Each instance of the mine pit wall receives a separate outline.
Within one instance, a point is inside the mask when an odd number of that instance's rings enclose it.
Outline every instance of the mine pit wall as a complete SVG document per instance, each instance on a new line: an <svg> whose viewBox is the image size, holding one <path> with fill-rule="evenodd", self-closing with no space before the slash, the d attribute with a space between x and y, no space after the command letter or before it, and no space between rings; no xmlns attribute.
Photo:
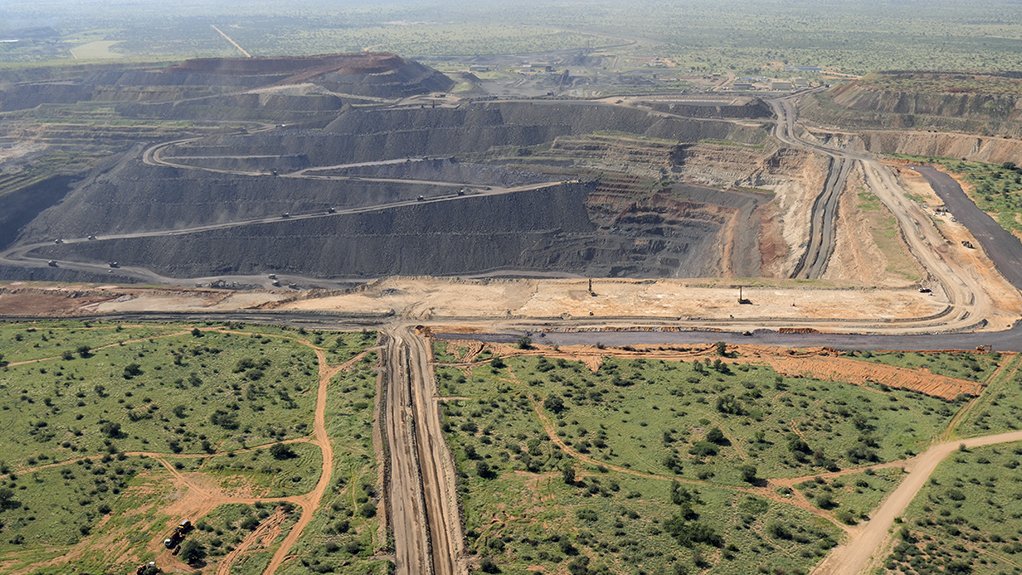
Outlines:
<svg viewBox="0 0 1022 575"><path fill-rule="evenodd" d="M0 196L0 248L7 248L15 241L24 226L28 225L40 212L61 202L69 192L73 183L78 177L67 175L58 175L15 191Z"/></svg>
<svg viewBox="0 0 1022 575"><path fill-rule="evenodd" d="M32 243L58 237L71 238L145 230L151 231L277 216L285 212L296 213L325 212L330 206L340 209L413 200L419 195L451 195L451 187L360 181L331 181L299 180L268 176L261 177L233 176L170 168L144 166L135 156L121 162L111 173L79 183L59 207L45 211L24 228L19 237L19 243Z"/></svg>
<svg viewBox="0 0 1022 575"><path fill-rule="evenodd" d="M876 128L969 133L1005 136L1012 138L1022 137L1022 98L1018 95L1003 94L929 93L915 93L864 88L851 81L830 91L809 96L800 108L800 113L810 121L827 125L838 125L848 128Z"/></svg>
<svg viewBox="0 0 1022 575"><path fill-rule="evenodd" d="M1012 139L976 136L965 134L919 132L903 131L898 132L878 131L865 131L860 134L862 145L871 152L879 154L905 154L910 155L943 157L998 164L1009 162L1019 163L1022 158L1022 139Z"/></svg>
<svg viewBox="0 0 1022 575"><path fill-rule="evenodd" d="M139 279L129 275L96 273L76 270L60 267L19 267L7 265L0 265L0 280L36 281L41 282L82 282L102 284L125 284L140 283Z"/></svg>
<svg viewBox="0 0 1022 575"><path fill-rule="evenodd" d="M222 274L259 274L271 271L322 277L370 278L391 275L459 275L497 271L549 271L603 277L695 277L718 275L720 266L721 223L710 218L690 218L683 214L627 214L617 219L621 229L605 229L602 215L586 207L592 185L573 184L545 190L414 205L377 212L295 221L284 221L181 236L165 236L45 246L32 253L37 257L79 261L102 262L115 259L127 266L139 265L173 277L195 277Z"/></svg>
<svg viewBox="0 0 1022 575"><path fill-rule="evenodd" d="M553 177L528 170L445 158L413 161L373 166L361 166L332 170L315 170L312 174L321 175L426 180L453 182L462 182L472 185L513 187L552 181Z"/></svg>
<svg viewBox="0 0 1022 575"><path fill-rule="evenodd" d="M726 138L755 143L768 137L765 128L736 126L727 123L658 118L640 110L594 104L543 103L470 105L460 109L422 109L379 111L348 110L327 130L288 129L256 134L210 137L194 143L170 147L164 156L286 156L295 166L328 165L423 156L472 156L495 148L546 144L560 135L611 129L640 135L651 134L676 141ZM39 241L53 236L80 237L94 233L119 233L142 230L160 230L271 216L286 212L297 213L414 199L418 195L449 193L451 188L348 181L316 181L266 176L238 176L143 165L138 155L123 161L109 175L78 184L60 209L44 213L21 234L21 241ZM229 166L232 160L194 160L198 165ZM508 182L537 181L533 176L512 176Z"/></svg>
<svg viewBox="0 0 1022 575"><path fill-rule="evenodd" d="M672 102L652 101L642 102L642 106L661 112L692 118L721 119L768 119L774 117L770 107L761 100L757 99L743 104L731 104L727 103L713 104L678 102Z"/></svg>

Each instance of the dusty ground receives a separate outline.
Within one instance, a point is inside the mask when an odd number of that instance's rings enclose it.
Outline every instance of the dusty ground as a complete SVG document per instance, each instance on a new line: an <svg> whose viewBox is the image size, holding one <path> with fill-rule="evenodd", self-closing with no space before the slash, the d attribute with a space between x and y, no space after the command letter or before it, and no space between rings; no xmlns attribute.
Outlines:
<svg viewBox="0 0 1022 575"><path fill-rule="evenodd" d="M908 389L947 400L952 400L963 394L977 396L983 391L983 383L933 374L930 370L909 369L842 357L828 349L807 349L796 352L761 346L728 346L734 357L720 358L714 346L697 346L686 348L639 346L629 349L607 348L602 350L592 346L563 346L556 349L543 347L523 351L516 346L504 344L485 344L496 356L536 355L580 361L596 372L605 357L611 357L653 360L679 360L683 361L720 359L730 363L754 363L767 365L782 375L793 377L809 377L858 385L877 384L895 388ZM467 365L481 349L480 344L472 341L454 341L454 345L472 352L464 359Z"/></svg>
<svg viewBox="0 0 1022 575"><path fill-rule="evenodd" d="M738 283L726 284L710 281L652 280L594 280L592 296L585 279L515 280L467 280L432 278L390 278L376 281L355 292L318 297L315 293L299 294L306 299L290 300L287 294L260 291L184 290L73 286L60 287L19 283L0 288L0 312L11 315L49 315L63 317L101 313L149 311L234 311L258 309L376 313L397 312L416 319L443 317L533 318L556 317L644 317L665 319L694 318L749 320L772 318L798 320L809 318L842 318L872 320L880 318L913 318L939 313L947 304L936 295L920 294L915 289L843 289L835 283L832 288L808 287L794 282L749 280L742 291L752 305L738 305Z"/></svg>
<svg viewBox="0 0 1022 575"><path fill-rule="evenodd" d="M0 284L0 315L15 316L40 316L69 317L78 315L126 312L155 311L230 311L255 308L282 301L292 296L282 292L159 288L145 288L110 286L98 286L87 284L47 284L28 282L12 282L7 284Z"/></svg>
<svg viewBox="0 0 1022 575"><path fill-rule="evenodd" d="M876 225L881 218L893 218L882 205L879 211L863 209L863 200L859 195L867 190L860 168L856 168L849 179L839 205L836 247L823 279L859 281L864 286L907 287L913 283L907 277L920 277L924 275L917 261L911 257L901 237L883 238L887 249L894 252L888 256L878 244ZM900 276L888 273L893 260L907 268Z"/></svg>
<svg viewBox="0 0 1022 575"><path fill-rule="evenodd" d="M946 305L935 296L920 294L914 290L893 290L825 289L805 287L789 282L760 282L742 289L744 295L753 305L738 305L738 284L723 285L712 282L665 280L593 280L593 296L588 291L588 281L583 279L463 281L451 279L429 279L391 278L374 283L357 293L316 298L282 304L277 309L376 312L399 311L420 319L449 316L562 317L630 317L746 319L769 317L796 319L854 317L867 319L920 317L940 312Z"/></svg>
<svg viewBox="0 0 1022 575"><path fill-rule="evenodd" d="M1001 276L983 251L977 239L963 224L956 222L950 214L937 214L932 209L944 204L921 175L910 169L898 169L898 178L906 187L908 192L923 202L927 207L938 230L947 240L945 255L962 267L979 276L980 282L986 292L995 311L990 320L994 327L1000 329L1008 326L1017 319L1022 311L1022 300L1018 291ZM976 248L970 249L962 246L963 241L971 242Z"/></svg>

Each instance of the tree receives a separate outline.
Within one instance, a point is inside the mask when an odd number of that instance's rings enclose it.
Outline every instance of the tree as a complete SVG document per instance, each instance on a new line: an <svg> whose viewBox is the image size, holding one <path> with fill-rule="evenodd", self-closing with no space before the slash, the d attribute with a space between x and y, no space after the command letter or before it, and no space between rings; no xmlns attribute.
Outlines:
<svg viewBox="0 0 1022 575"><path fill-rule="evenodd" d="M576 474L574 466L570 463L566 463L562 468L562 477L565 484L570 485L574 485L576 481Z"/></svg>
<svg viewBox="0 0 1022 575"><path fill-rule="evenodd" d="M237 420L237 416L233 413L218 408L210 417L211 423L227 430L237 430L240 426Z"/></svg>
<svg viewBox="0 0 1022 575"><path fill-rule="evenodd" d="M144 373L139 364L135 363L132 363L127 366L124 369L123 375L124 379L129 380L140 375Z"/></svg>
<svg viewBox="0 0 1022 575"><path fill-rule="evenodd" d="M0 352L0 368L8 366L8 362L4 359L4 355Z"/></svg>
<svg viewBox="0 0 1022 575"><path fill-rule="evenodd" d="M744 415L745 411L740 401L732 395L728 395L718 396L716 403L716 408L720 413L732 415Z"/></svg>
<svg viewBox="0 0 1022 575"><path fill-rule="evenodd" d="M717 355L723 357L727 357L727 348L726 343L722 341L715 342L715 350Z"/></svg>
<svg viewBox="0 0 1022 575"><path fill-rule="evenodd" d="M757 476L757 469L755 466L746 464L739 467L739 471L743 481L752 484L756 484L760 482L760 480Z"/></svg>
<svg viewBox="0 0 1022 575"><path fill-rule="evenodd" d="M673 537L682 546L688 548L694 548L696 544L706 544L720 548L724 546L724 540L713 528L696 520L689 520L680 515L677 515L665 523L665 531Z"/></svg>
<svg viewBox="0 0 1022 575"><path fill-rule="evenodd" d="M8 488L0 488L0 511L12 510L20 507L21 503L14 499L14 491Z"/></svg>
<svg viewBox="0 0 1022 575"><path fill-rule="evenodd" d="M496 473L490 468L489 464L485 461L478 461L476 465L476 472L479 477L486 479L491 479L496 477Z"/></svg>
<svg viewBox="0 0 1022 575"><path fill-rule="evenodd" d="M114 439L121 438L125 436L120 424L116 422L108 421L102 424L100 428L101 432L109 438Z"/></svg>
<svg viewBox="0 0 1022 575"><path fill-rule="evenodd" d="M196 338L203 337L203 332L196 327L191 330L191 335Z"/></svg>
<svg viewBox="0 0 1022 575"><path fill-rule="evenodd" d="M565 408L563 400L559 395L552 395L547 397L543 404L545 409L556 414L563 412Z"/></svg>
<svg viewBox="0 0 1022 575"><path fill-rule="evenodd" d="M519 349L525 350L529 350L533 348L532 342L531 338L527 336L523 336L517 341L517 345Z"/></svg>
<svg viewBox="0 0 1022 575"><path fill-rule="evenodd" d="M273 458L279 460L286 460L295 458L298 456L290 446L278 443L270 447L269 451Z"/></svg>
<svg viewBox="0 0 1022 575"><path fill-rule="evenodd" d="M81 358L86 359L92 356L91 347L87 345L79 345L76 350L76 352Z"/></svg>
<svg viewBox="0 0 1022 575"><path fill-rule="evenodd" d="M590 560L588 556L583 555L577 557L570 562L567 567L570 574L573 575L587 575L590 573L589 566Z"/></svg>
<svg viewBox="0 0 1022 575"><path fill-rule="evenodd" d="M481 559L480 564L480 570L485 573L500 573L501 571L495 562L488 556L486 556Z"/></svg>
<svg viewBox="0 0 1022 575"><path fill-rule="evenodd" d="M200 566L204 564L204 560L208 554L205 546L193 539L188 539L181 547L179 554L180 558L186 563L191 566Z"/></svg>
<svg viewBox="0 0 1022 575"><path fill-rule="evenodd" d="M70 351L66 351L62 352L62 359L66 361L69 361L74 359L74 354Z"/></svg>
<svg viewBox="0 0 1022 575"><path fill-rule="evenodd" d="M730 442L726 437L720 428L714 427L708 431L706 436L706 440L717 445L725 446L730 444Z"/></svg>

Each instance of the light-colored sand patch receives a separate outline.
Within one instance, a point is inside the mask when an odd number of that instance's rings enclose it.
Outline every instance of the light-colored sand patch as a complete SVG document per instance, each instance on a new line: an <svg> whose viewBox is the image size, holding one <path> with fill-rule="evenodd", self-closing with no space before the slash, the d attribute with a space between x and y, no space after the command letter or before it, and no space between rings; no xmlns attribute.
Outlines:
<svg viewBox="0 0 1022 575"><path fill-rule="evenodd" d="M363 312L394 311L422 319L449 317L619 317L753 319L765 317L798 320L809 318L856 318L869 320L924 317L941 312L946 304L939 296L922 294L913 289L832 289L804 288L790 282L766 283L744 288L744 295L752 305L737 305L738 288L709 282L674 280L593 280L593 296L588 292L588 281L579 279L478 281L417 278L395 278L378 282L357 293L309 299L283 304L277 309Z"/></svg>
<svg viewBox="0 0 1022 575"><path fill-rule="evenodd" d="M100 60L119 59L124 57L124 54L118 53L110 49L121 43L121 41L98 40L79 45L70 50L72 57L76 60Z"/></svg>

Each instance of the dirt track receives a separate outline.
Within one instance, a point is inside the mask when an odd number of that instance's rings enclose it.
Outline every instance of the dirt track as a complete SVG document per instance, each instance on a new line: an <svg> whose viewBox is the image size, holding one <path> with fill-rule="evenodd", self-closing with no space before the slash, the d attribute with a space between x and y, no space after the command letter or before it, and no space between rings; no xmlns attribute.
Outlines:
<svg viewBox="0 0 1022 575"><path fill-rule="evenodd" d="M1022 441L1022 431L954 441L935 445L906 465L911 471L892 494L871 515L871 519L859 533L844 544L834 548L824 561L813 571L813 575L859 575L872 572L872 567L881 561L891 535L890 531L896 520L911 503L940 463L962 445L971 448Z"/></svg>
<svg viewBox="0 0 1022 575"><path fill-rule="evenodd" d="M396 326L388 330L387 367L386 425L390 456L390 475L389 491L396 556L396 572L403 575L410 574L458 575L467 573L463 547L463 536L456 496L454 463L442 434L431 364L431 351L426 341L406 326Z"/></svg>

